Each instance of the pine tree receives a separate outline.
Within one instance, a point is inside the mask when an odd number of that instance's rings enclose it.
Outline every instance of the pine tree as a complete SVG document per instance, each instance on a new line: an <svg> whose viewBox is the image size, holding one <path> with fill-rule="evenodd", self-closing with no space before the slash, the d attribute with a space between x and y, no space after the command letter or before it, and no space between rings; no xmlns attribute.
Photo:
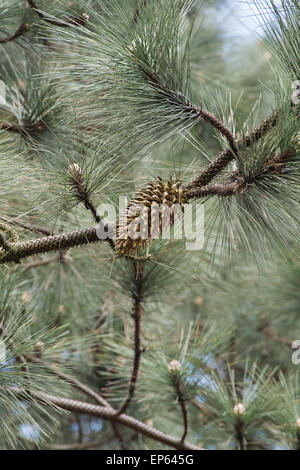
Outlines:
<svg viewBox="0 0 300 470"><path fill-rule="evenodd" d="M300 394L299 385L300 309L299 212L300 190L299 146L300 8L298 0L253 0L252 4L264 34L246 48L227 43L217 18L221 1L167 0L2 0L0 7L0 286L0 449L205 449L300 449ZM198 247L189 236L197 235Z"/></svg>

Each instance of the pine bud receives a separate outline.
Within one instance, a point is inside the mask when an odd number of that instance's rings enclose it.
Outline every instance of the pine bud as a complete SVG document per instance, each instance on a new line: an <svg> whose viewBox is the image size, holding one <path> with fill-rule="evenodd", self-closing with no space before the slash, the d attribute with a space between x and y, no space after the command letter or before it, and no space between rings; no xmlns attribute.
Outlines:
<svg viewBox="0 0 300 470"><path fill-rule="evenodd" d="M184 209L185 198L184 191L180 186L180 182L170 180L164 181L159 177L155 181L148 184L146 188L138 192L130 202L124 214L121 215L116 230L115 249L117 253L123 256L130 255L137 255L137 253L151 243L152 239L157 239L161 235L162 230L174 224L175 215L182 213Z"/></svg>
<svg viewBox="0 0 300 470"><path fill-rule="evenodd" d="M233 410L235 415L238 416L244 415L245 411L245 407L242 403L238 403L238 404L234 406Z"/></svg>
<svg viewBox="0 0 300 470"><path fill-rule="evenodd" d="M84 183L82 170L78 164L76 163L71 163L68 168L68 172L70 176L70 182L77 199L81 202L85 202L87 197L87 195L86 188Z"/></svg>
<svg viewBox="0 0 300 470"><path fill-rule="evenodd" d="M34 351L36 356L40 358L42 357L42 352L43 352L45 348L43 347L45 346L43 342L41 341L37 341L36 345L35 343Z"/></svg>
<svg viewBox="0 0 300 470"><path fill-rule="evenodd" d="M73 177L78 177L78 175L82 175L82 172L78 164L77 163L73 163L69 165L68 170L69 174Z"/></svg>
<svg viewBox="0 0 300 470"><path fill-rule="evenodd" d="M60 314L64 314L66 310L65 306L62 304L61 303L58 307L58 311Z"/></svg>
<svg viewBox="0 0 300 470"><path fill-rule="evenodd" d="M176 372L180 371L181 367L181 365L179 361L175 359L171 361L170 362L168 366L168 370L171 372Z"/></svg>
<svg viewBox="0 0 300 470"><path fill-rule="evenodd" d="M300 418L297 418L296 423L297 428L300 430Z"/></svg>
<svg viewBox="0 0 300 470"><path fill-rule="evenodd" d="M22 294L21 298L23 302L28 303L31 301L31 297L30 292L26 291Z"/></svg>
<svg viewBox="0 0 300 470"><path fill-rule="evenodd" d="M204 300L202 296L197 296L194 300L194 304L197 306L201 305L202 304Z"/></svg>
<svg viewBox="0 0 300 470"><path fill-rule="evenodd" d="M152 427L153 425L153 420L150 418L146 420L145 423L147 425Z"/></svg>

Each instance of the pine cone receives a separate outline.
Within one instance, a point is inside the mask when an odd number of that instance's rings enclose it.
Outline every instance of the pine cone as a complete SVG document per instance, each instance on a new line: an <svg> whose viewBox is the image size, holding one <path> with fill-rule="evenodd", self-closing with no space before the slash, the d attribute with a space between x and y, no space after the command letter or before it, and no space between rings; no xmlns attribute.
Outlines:
<svg viewBox="0 0 300 470"><path fill-rule="evenodd" d="M186 200L179 181L170 180L164 181L159 177L155 181L148 184L146 188L138 192L130 202L126 209L124 214L120 217L116 230L115 247L116 252L123 256L135 256L153 240L159 238L162 232L162 228L173 225L175 215L183 211Z"/></svg>

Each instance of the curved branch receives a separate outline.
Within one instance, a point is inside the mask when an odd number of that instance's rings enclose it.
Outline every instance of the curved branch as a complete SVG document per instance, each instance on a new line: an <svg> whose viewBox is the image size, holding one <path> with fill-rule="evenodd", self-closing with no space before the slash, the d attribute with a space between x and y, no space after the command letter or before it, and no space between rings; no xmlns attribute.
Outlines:
<svg viewBox="0 0 300 470"><path fill-rule="evenodd" d="M41 11L39 10L37 6L33 0L27 0L29 5L37 14L42 20L51 24L55 26L64 27L68 27L71 25L84 26L88 18L87 16L82 15L82 17L71 19L70 17L69 19L65 21L61 21L53 19L45 14Z"/></svg>
<svg viewBox="0 0 300 470"><path fill-rule="evenodd" d="M4 38L0 38L0 43L7 43L14 40L18 38L24 34L29 30L29 24L27 23L22 23L16 31L11 36Z"/></svg>
<svg viewBox="0 0 300 470"><path fill-rule="evenodd" d="M81 382L77 379L61 371L55 366L50 365L45 363L43 360L36 356L26 355L25 358L29 361L33 363L39 364L47 369L59 378L66 382L71 384L86 395L94 400L99 405L113 409L113 407L98 393L85 384ZM124 439L118 427L117 423L112 421L111 425L115 435L119 439L122 450L126 450ZM74 443L74 448L79 445ZM97 443L94 444L97 445Z"/></svg>
<svg viewBox="0 0 300 470"><path fill-rule="evenodd" d="M66 382L71 384L86 395L95 400L98 404L102 406L111 408L110 404L100 395L92 389L75 378L61 371L55 366L49 365L39 358L31 355L26 354L25 357L28 361L32 363L39 364L50 372Z"/></svg>
<svg viewBox="0 0 300 470"><path fill-rule="evenodd" d="M159 89L163 91L164 95L168 97L171 102L176 106L180 107L186 113L190 113L191 118L199 117L206 121L222 134L227 140L229 144L230 148L230 153L232 154L232 158L234 158L234 154L236 154L238 149L237 148L234 137L230 130L210 112L200 107L198 107L193 104L184 96L169 89L161 82L159 77L155 73L145 69L145 67L140 63L140 67L147 79Z"/></svg>
<svg viewBox="0 0 300 470"><path fill-rule="evenodd" d="M205 121L209 123L224 136L227 140L229 144L230 148L232 152L231 153L237 154L238 150L236 144L235 139L233 135L229 129L210 112L198 107L192 107L198 115L202 117ZM234 157L234 155L231 156Z"/></svg>
<svg viewBox="0 0 300 470"><path fill-rule="evenodd" d="M218 174L234 159L234 155L231 148L230 148L223 151L214 159L211 162L200 174L189 183L185 185L185 189L191 189L198 186L203 186L207 184ZM276 110L271 113L257 126L248 134L241 139L237 143L237 149L244 149L249 147L255 142L259 140L266 132L277 124L278 120L278 110Z"/></svg>
<svg viewBox="0 0 300 470"><path fill-rule="evenodd" d="M29 5L36 13L41 19L52 24L56 26L60 26L64 27L68 26L67 23L54 20L48 17L42 12L39 10L37 6L33 0L27 0Z"/></svg>
<svg viewBox="0 0 300 470"><path fill-rule="evenodd" d="M96 417L119 423L147 437L162 443L176 449L187 450L206 450L201 447L188 443L189 442L182 443L180 439L175 438L162 432L157 429L142 422L128 415L124 414L117 416L113 409L63 397L59 397L40 392L30 392L30 394L24 390L13 388L9 390L21 399L25 399L31 398L37 400L43 404L47 405L51 404L67 411L85 414Z"/></svg>

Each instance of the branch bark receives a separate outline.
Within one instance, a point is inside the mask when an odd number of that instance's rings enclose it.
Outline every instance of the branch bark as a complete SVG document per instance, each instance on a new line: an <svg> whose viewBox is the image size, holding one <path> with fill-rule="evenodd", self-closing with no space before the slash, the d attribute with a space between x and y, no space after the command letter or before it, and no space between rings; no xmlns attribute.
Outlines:
<svg viewBox="0 0 300 470"><path fill-rule="evenodd" d="M182 415L184 427L184 431L182 436L181 439L181 443L183 444L186 438L188 431L188 426L189 422L188 415L188 411L184 394L181 387L180 378L176 375L174 378L174 386L177 396L179 404L181 408Z"/></svg>
<svg viewBox="0 0 300 470"><path fill-rule="evenodd" d="M81 17L75 18L69 18L65 21L61 21L53 19L45 14L41 11L38 8L34 1L35 0L27 0L29 5L43 21L47 22L55 26L64 27L68 27L71 25L84 26L88 18L83 15Z"/></svg>
<svg viewBox="0 0 300 470"><path fill-rule="evenodd" d="M191 182L184 186L185 189L193 189L197 187L205 186L213 180L215 176L219 174L234 158L234 154L230 148L223 151L197 176ZM257 126L248 134L237 142L237 151L250 147L253 143L258 141L261 137L267 133L267 131L276 125L278 121L278 110L276 110L271 113Z"/></svg>
<svg viewBox="0 0 300 470"><path fill-rule="evenodd" d="M48 364L38 357L26 354L25 356L26 360L32 363L39 364L48 370L53 374L76 387L79 390L89 397L95 400L96 403L102 406L112 408L108 402L100 395L92 389L86 385L82 383L77 379L61 371L56 367Z"/></svg>
<svg viewBox="0 0 300 470"><path fill-rule="evenodd" d="M113 409L84 402L56 396L40 392L31 392L30 394L22 389L11 389L9 390L21 399L27 399L29 398L37 400L41 403L47 405L51 404L61 409L72 412L80 413L116 422L125 426L147 437L162 443L176 449L189 450L205 450L205 449L187 442L182 443L181 440L164 433L155 428L144 423L126 414L117 415Z"/></svg>
<svg viewBox="0 0 300 470"><path fill-rule="evenodd" d="M21 242L11 243L9 251L0 250L0 264L11 262L18 262L22 259L32 255L68 249L101 241L98 236L96 227L89 228L58 235L54 235Z"/></svg>
<svg viewBox="0 0 300 470"><path fill-rule="evenodd" d="M25 23L22 23L16 31L12 35L5 38L0 38L0 43L7 43L12 41L18 38L24 34L29 30L29 24Z"/></svg>
<svg viewBox="0 0 300 470"><path fill-rule="evenodd" d="M134 396L135 391L139 373L140 364L141 356L143 352L141 344L141 326L143 311L144 310L143 303L144 292L143 286L144 266L143 262L138 261L134 261L134 270L136 286L136 291L133 297L134 301L133 310L132 316L134 321L134 356L133 365L129 388L127 397L116 414L120 415L126 411L130 404Z"/></svg>
<svg viewBox="0 0 300 470"><path fill-rule="evenodd" d="M245 188L245 183L242 181L238 181L230 184L216 184L208 186L190 190L185 193L185 196L188 200L198 198L202 198L214 195L223 196L223 197L230 196L237 193L241 193Z"/></svg>

